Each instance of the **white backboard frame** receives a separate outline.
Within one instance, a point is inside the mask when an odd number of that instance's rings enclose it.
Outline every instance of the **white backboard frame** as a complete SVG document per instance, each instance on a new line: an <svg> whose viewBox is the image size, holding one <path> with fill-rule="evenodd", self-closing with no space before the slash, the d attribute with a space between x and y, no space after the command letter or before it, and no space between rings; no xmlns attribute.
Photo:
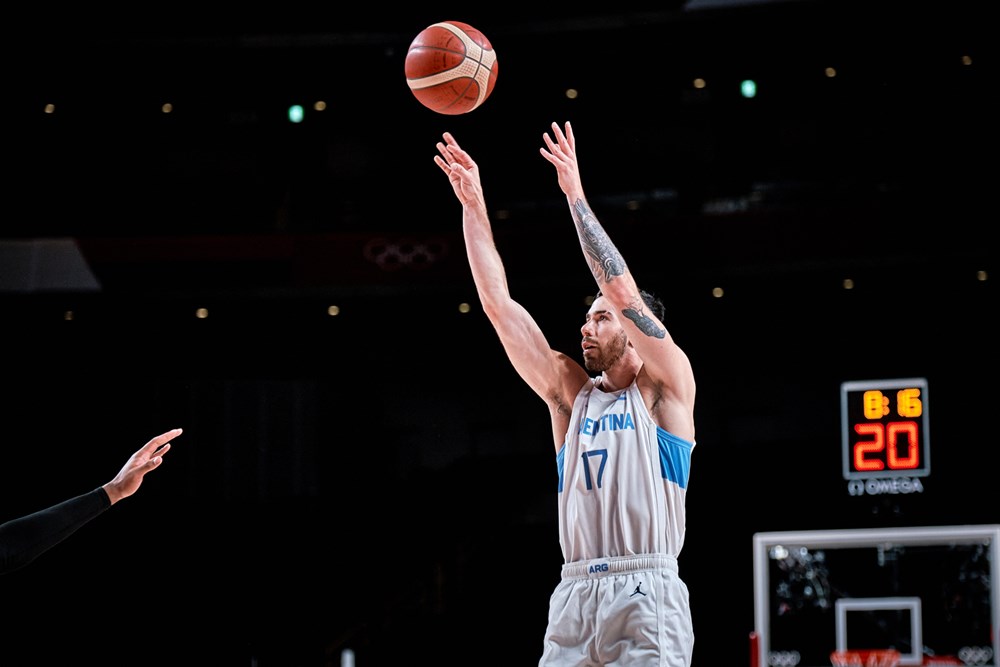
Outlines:
<svg viewBox="0 0 1000 667"><path fill-rule="evenodd" d="M798 661L796 655L771 655L771 639L769 554L772 548L787 545L800 545L815 549L828 549L862 547L877 547L881 545L906 546L924 546L966 544L987 544L991 564L990 581L990 620L992 643L992 655L978 663L978 667L1000 667L1000 548L1000 524L926 527L772 532L756 533L753 539L755 621L754 631L757 637L758 663L761 667L779 665L783 667L829 667L830 663L820 664L806 664ZM830 635L831 644L839 639L834 635ZM903 665L913 662L910 655Z"/></svg>

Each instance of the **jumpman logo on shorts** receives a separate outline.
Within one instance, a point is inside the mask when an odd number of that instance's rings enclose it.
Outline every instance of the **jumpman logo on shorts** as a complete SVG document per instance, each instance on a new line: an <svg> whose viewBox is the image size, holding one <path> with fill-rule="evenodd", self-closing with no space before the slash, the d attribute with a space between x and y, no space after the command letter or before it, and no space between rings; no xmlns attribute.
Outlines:
<svg viewBox="0 0 1000 667"><path fill-rule="evenodd" d="M636 596L634 595L639 595L646 596L646 593L641 591L641 581L640 583L636 588L634 592L629 596L630 598Z"/></svg>

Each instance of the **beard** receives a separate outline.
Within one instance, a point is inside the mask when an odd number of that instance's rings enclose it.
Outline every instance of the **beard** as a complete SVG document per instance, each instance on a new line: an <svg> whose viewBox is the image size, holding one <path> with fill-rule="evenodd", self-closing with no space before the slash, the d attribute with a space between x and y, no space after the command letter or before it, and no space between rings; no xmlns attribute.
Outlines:
<svg viewBox="0 0 1000 667"><path fill-rule="evenodd" d="M611 341L607 348L601 347L598 355L588 358L584 357L584 363L585 367L589 372L602 373L616 364L623 356L625 352L627 344L627 337L624 331L620 331Z"/></svg>

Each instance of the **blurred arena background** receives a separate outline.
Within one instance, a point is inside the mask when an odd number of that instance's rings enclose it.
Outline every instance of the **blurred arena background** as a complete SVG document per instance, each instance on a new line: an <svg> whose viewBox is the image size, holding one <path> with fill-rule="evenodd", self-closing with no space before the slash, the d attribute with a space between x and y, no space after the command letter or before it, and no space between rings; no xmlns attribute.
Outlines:
<svg viewBox="0 0 1000 667"><path fill-rule="evenodd" d="M441 132L451 131L478 160L514 295L537 315L553 346L575 354L587 295L594 291L551 168L537 153L551 122L573 122L588 198L641 282L665 297L669 329L691 356L699 382L699 433L689 497L689 533L681 561L695 616L695 667L744 667L754 619L752 537L764 531L998 523L992 455L997 295L993 161L997 146L996 53L985 3L693 2L585 10L437 5L432 8L166 5L122 12L87 7L52 16L36 10L10 30L4 103L6 208L0 240L0 305L3 311L6 445L0 467L4 519L100 485L133 448L169 427L186 428L168 459L142 491L0 586L10 610L0 664L337 666L345 648L356 652L358 667L409 664L505 666L537 663L550 589L559 576L555 482L545 409L515 375L479 307L462 246L459 207L433 159ZM929 381L933 467L919 493L850 496L841 473L840 384L847 381L912 377ZM402 76L406 47L424 26L446 19L466 21L486 33L498 53L499 79L491 99L465 116L437 116L415 101Z"/></svg>

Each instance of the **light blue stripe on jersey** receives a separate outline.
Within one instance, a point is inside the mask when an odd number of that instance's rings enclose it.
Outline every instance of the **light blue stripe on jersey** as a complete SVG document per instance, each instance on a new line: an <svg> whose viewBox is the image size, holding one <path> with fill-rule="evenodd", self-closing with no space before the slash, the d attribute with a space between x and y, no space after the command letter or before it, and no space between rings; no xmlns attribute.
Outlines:
<svg viewBox="0 0 1000 667"><path fill-rule="evenodd" d="M692 443L680 438L657 426L657 436L660 458L661 473L664 479L676 483L681 488L686 488L690 475L691 455L693 447Z"/></svg>
<svg viewBox="0 0 1000 667"><path fill-rule="evenodd" d="M558 493L563 492L564 467L564 463L566 446L565 443L560 448L557 454L558 487Z"/></svg>

